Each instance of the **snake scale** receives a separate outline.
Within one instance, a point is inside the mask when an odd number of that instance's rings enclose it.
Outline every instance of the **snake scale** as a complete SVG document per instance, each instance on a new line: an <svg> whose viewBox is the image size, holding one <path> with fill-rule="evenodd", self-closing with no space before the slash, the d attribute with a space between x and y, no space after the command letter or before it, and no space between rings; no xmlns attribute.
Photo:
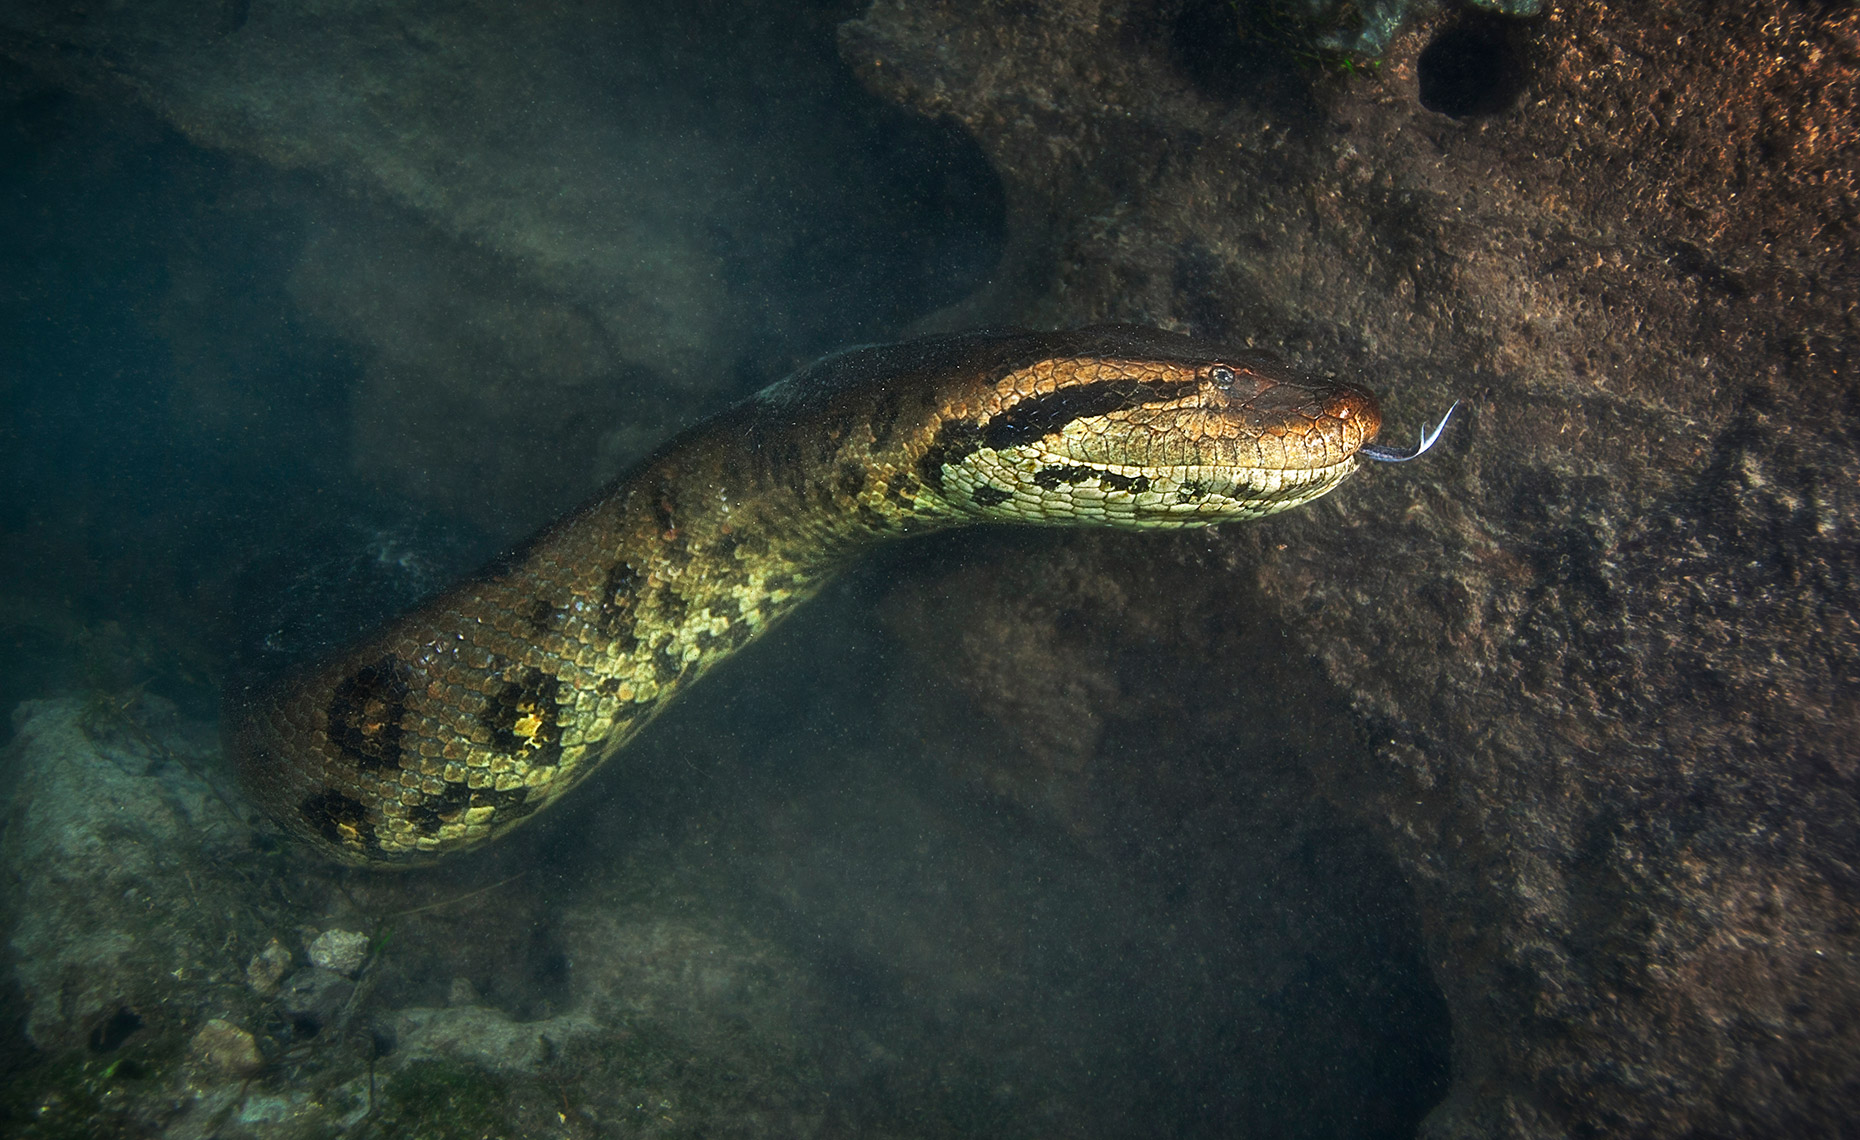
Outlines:
<svg viewBox="0 0 1860 1140"><path fill-rule="evenodd" d="M1375 397L1353 385L1299 376L1258 353L1226 351L1177 334L1124 325L1059 332L983 331L852 350L823 359L678 437L592 499L478 573L332 657L259 690L229 696L227 746L247 790L285 826L331 857L353 863L420 863L491 840L559 798L635 735L672 697L812 595L857 553L883 540L979 522L1176 529L1271 515L1329 493L1365 458L1404 459L1414 454L1370 446L1381 424Z"/></svg>

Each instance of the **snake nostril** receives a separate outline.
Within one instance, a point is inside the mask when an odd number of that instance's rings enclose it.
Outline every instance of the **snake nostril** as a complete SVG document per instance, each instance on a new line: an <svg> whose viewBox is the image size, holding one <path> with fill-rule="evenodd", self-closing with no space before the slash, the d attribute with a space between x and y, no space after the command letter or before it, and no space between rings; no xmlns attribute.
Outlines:
<svg viewBox="0 0 1860 1140"><path fill-rule="evenodd" d="M1368 393L1359 390L1346 388L1332 394L1323 404L1323 411L1326 416L1336 421L1354 426L1363 439L1373 438L1380 426L1379 409L1374 400Z"/></svg>

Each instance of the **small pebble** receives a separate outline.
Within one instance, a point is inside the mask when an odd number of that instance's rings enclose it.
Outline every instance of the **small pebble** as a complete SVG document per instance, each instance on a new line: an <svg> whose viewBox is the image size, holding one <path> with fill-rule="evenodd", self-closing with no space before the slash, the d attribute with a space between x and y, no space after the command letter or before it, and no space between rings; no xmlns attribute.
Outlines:
<svg viewBox="0 0 1860 1140"><path fill-rule="evenodd" d="M250 987L261 996L269 997L277 991L279 982L292 964L292 953L274 937L262 952L253 956L247 967L246 976Z"/></svg>
<svg viewBox="0 0 1860 1140"><path fill-rule="evenodd" d="M315 965L346 976L353 976L366 960L369 937L362 933L337 929L331 929L321 933L309 947L309 959Z"/></svg>
<svg viewBox="0 0 1860 1140"><path fill-rule="evenodd" d="M455 976L450 983L447 1000L447 1005L455 1007L468 1007L480 1004L481 998L474 985L467 977Z"/></svg>
<svg viewBox="0 0 1860 1140"><path fill-rule="evenodd" d="M244 1076L256 1071L265 1064L252 1034L228 1021L216 1018L209 1021L195 1036L189 1046L189 1059L198 1066L229 1076Z"/></svg>

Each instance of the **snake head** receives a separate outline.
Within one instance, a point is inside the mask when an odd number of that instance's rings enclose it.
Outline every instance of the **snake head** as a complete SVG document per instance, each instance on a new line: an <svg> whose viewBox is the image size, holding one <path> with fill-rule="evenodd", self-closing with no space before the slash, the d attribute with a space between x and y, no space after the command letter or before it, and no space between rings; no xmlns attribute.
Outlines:
<svg viewBox="0 0 1860 1140"><path fill-rule="evenodd" d="M1268 357L1241 353L1210 360L1105 359L1051 359L1002 379L982 413L960 434L967 446L940 459L944 497L963 513L1007 521L1054 525L1090 524L1132 528L1196 526L1273 514L1319 497L1338 485L1357 466L1356 454L1380 429L1380 413L1373 395L1350 384L1298 376Z"/></svg>

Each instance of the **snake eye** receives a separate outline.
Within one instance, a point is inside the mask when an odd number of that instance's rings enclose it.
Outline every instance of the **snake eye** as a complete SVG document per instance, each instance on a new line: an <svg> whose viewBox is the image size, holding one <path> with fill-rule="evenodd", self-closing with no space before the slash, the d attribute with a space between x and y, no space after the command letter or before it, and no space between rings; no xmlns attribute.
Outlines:
<svg viewBox="0 0 1860 1140"><path fill-rule="evenodd" d="M1231 388L1237 378L1234 370L1224 365L1215 365L1208 374L1210 379L1218 388L1227 389Z"/></svg>

